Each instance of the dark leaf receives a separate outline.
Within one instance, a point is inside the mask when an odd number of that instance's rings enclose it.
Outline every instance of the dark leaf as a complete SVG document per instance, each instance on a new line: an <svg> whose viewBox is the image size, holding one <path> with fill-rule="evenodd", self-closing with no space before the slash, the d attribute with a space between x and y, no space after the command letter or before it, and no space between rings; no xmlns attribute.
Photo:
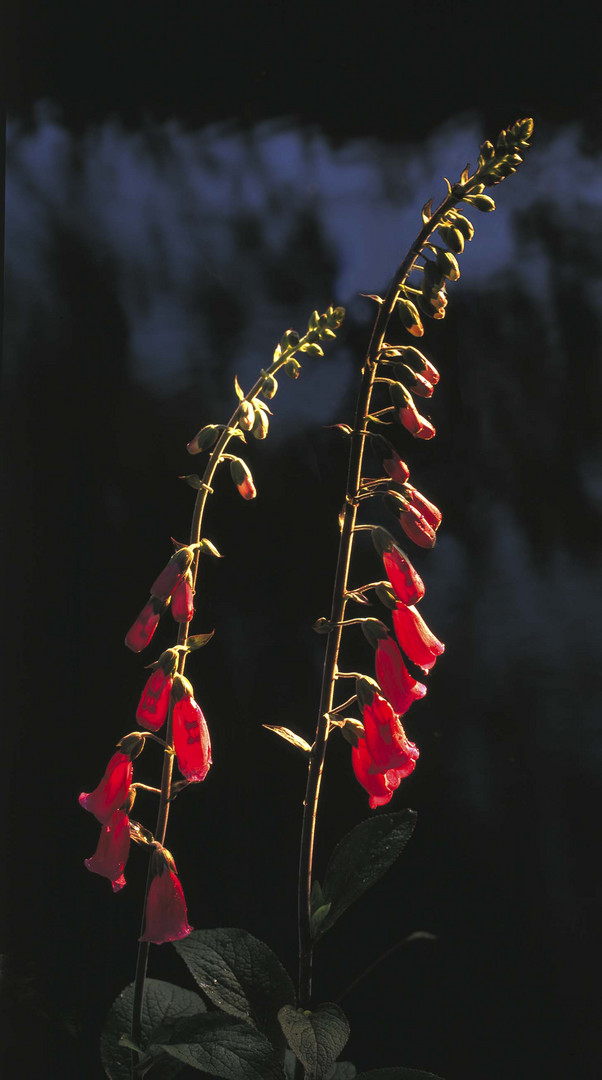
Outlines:
<svg viewBox="0 0 602 1080"><path fill-rule="evenodd" d="M339 1062L334 1065L332 1069L327 1075L326 1080L353 1080L356 1076L356 1068L351 1062Z"/></svg>
<svg viewBox="0 0 602 1080"><path fill-rule="evenodd" d="M265 1037L244 1021L218 1013L207 1013L176 1021L168 1033L161 1028L149 1039L148 1057L168 1055L182 1065L186 1064L200 1071L231 1080L283 1080L284 1072L278 1053ZM155 1042L155 1034L158 1040L169 1039Z"/></svg>
<svg viewBox="0 0 602 1080"><path fill-rule="evenodd" d="M277 1017L281 1005L295 1003L295 993L291 979L272 950L265 944L243 929L233 928L220 928L212 930L195 930L186 938L173 944L188 967L193 977L212 1003L224 1012L243 1019L255 1025L268 1036L274 1045L280 1047L284 1045Z"/></svg>
<svg viewBox="0 0 602 1080"><path fill-rule="evenodd" d="M331 910L322 923L317 933L318 937L331 927L344 911L387 871L402 852L414 829L417 815L414 811L406 809L399 812L369 818L356 827L335 847L327 867L322 887L325 901L332 904Z"/></svg>
<svg viewBox="0 0 602 1080"><path fill-rule="evenodd" d="M345 1015L338 1005L331 1003L323 1003L311 1012L296 1009L289 1005L283 1007L278 1014L279 1020L289 1046L308 1071L311 1080L325 1080L349 1036L349 1025Z"/></svg>
<svg viewBox="0 0 602 1080"><path fill-rule="evenodd" d="M164 981L147 978L142 1014L142 1025L141 1046L145 1048L151 1031L180 1017L189 1017L205 1012L205 1004L199 995ZM119 996L112 1005L101 1036L101 1059L107 1076L112 1080L131 1080L131 1051L125 1046L120 1044L121 1035L129 1036L131 1028L134 988L132 982ZM162 1076L167 1080L181 1072L182 1064L175 1061L165 1061Z"/></svg>

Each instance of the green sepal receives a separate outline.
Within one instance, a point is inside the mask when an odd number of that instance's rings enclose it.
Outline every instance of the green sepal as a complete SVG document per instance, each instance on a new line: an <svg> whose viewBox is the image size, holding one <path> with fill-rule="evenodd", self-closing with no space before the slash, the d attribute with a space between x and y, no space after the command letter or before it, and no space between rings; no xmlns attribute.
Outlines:
<svg viewBox="0 0 602 1080"><path fill-rule="evenodd" d="M299 351L306 354L316 356L324 356L324 352L320 345L315 342L306 342L300 346Z"/></svg>
<svg viewBox="0 0 602 1080"><path fill-rule="evenodd" d="M217 558L221 558L223 557L216 547L211 541L206 538L202 538L199 544L199 552L206 552L212 555Z"/></svg>

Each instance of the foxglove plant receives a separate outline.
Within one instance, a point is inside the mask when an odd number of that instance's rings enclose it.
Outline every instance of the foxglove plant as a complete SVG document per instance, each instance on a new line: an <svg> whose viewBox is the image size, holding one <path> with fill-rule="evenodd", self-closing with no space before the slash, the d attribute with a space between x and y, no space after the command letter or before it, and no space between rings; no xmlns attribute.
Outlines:
<svg viewBox="0 0 602 1080"><path fill-rule="evenodd" d="M424 550L434 547L442 513L413 483L400 439L432 440L437 432L426 412L440 375L430 359L403 337L423 338L425 319L443 320L448 302L447 287L460 278L459 257L475 230L459 206L491 212L496 204L485 191L516 171L532 134L533 122L527 118L502 131L496 143L484 142L473 175L468 166L434 211L431 199L422 210L422 225L383 297L372 295L377 313L362 372L353 426L335 425L350 438L348 476L340 522L340 538L330 614L317 620L313 629L326 636L322 688L313 743L284 726L269 728L307 756L308 772L302 819L298 885L299 965L297 989L270 948L242 930L192 930L172 855L164 847L170 801L179 788L204 780L212 763L209 730L184 671L188 652L207 643L211 634L188 636L201 553L219 554L202 532L204 510L217 467L228 460L233 481L244 500L256 497L255 484L245 461L225 451L230 439L267 436L270 400L278 389L274 373L281 368L294 379L301 368L293 353L322 354L319 342L334 337L344 315L340 307L312 317L304 339L288 330L272 361L246 396L235 382L239 403L228 425L206 424L187 446L192 455L213 449L203 476L184 477L197 492L189 544L181 544L151 587L150 598L126 636L126 644L136 654L146 648L168 605L179 627L177 645L161 654L143 690L136 716L144 732L124 737L97 789L79 800L103 825L98 850L85 864L121 889L127 852L123 836L127 819L131 838L151 849L143 927L136 980L113 1005L102 1042L103 1062L111 1080L145 1076L170 1077L186 1064L204 1073L239 1080L345 1080L356 1075L354 1066L337 1060L349 1037L349 1024L338 1004L313 1002L313 960L318 941L354 901L393 864L413 832L416 814L408 809L371 816L340 841L328 861L321 883L314 874L316 829L328 742L338 730L351 746L351 769L374 811L389 804L419 762L419 747L411 740L413 719L410 709L427 695L427 679L445 648L415 606L425 598L425 585L397 538L379 524L359 518L364 506L380 499L408 540ZM128 818L136 791L132 761L163 726L165 751L155 833ZM172 940L205 997L146 978L148 947ZM345 634L358 625L374 651L374 675L340 668ZM369 533L385 577L360 585L350 585L356 539ZM431 1074L401 1067L386 1070L386 1080L438 1080ZM378 601L393 625L371 615L348 616L348 604L363 606ZM364 457L368 447L386 475L374 478L365 475ZM174 756L183 779L173 784ZM360 1073L358 1080L375 1080L379 1073ZM353 679L352 696L339 692ZM143 1009L145 994L152 997L152 1008ZM355 708L361 717L344 715Z"/></svg>

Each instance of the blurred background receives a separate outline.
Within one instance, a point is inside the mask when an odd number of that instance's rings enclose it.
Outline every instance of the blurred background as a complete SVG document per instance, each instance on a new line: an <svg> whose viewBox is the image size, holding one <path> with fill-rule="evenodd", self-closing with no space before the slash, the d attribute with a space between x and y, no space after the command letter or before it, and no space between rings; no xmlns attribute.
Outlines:
<svg viewBox="0 0 602 1080"><path fill-rule="evenodd" d="M382 292L419 227L421 206L477 159L479 143L525 114L535 117L537 137L519 172L494 190L496 214L471 214L475 227L444 322L428 325L422 347L442 374L429 410L439 435L429 444L394 435L414 484L443 509L437 548L413 554L428 589L420 610L447 647L405 725L422 758L388 808L418 810L418 827L400 862L325 938L318 957L316 998L342 1001L353 1031L343 1057L364 1069L404 1063L451 1080L599 1077L601 723L599 718L600 358L602 347L602 102L595 34L569 10L552 18L544 4L458 5L266 3L82 5L24 0L9 13L4 345L2 401L5 625L3 822L5 1054L17 1057L19 1078L102 1077L97 1041L109 1004L133 977L145 859L134 849L120 894L82 866L97 844L97 824L77 806L78 793L95 787L116 741L132 728L147 664L174 641L168 617L140 658L127 652L122 640L171 550L170 537L187 538L194 495L177 477L198 467L184 446L204 423L224 421L232 412L234 374L248 388L287 327L303 332L312 309L341 303L349 315L325 359L306 359L298 383L282 377L268 441L247 447L259 498L243 504L225 473L207 514L207 533L226 557L204 565L195 630L217 630L209 647L190 658L189 674L212 731L215 763L208 780L175 802L169 836L194 926L243 926L273 946L293 974L296 961L295 879L305 763L261 724L284 724L312 739L324 643L310 628L329 608L347 456L346 440L328 425L350 420L373 308L359 293ZM332 739L318 839L318 877L335 842L369 813L366 794L352 776L348 744ZM169 946L153 950L151 974L190 985L183 965ZM371 673L372 653L359 633L348 632L345 665ZM381 576L370 542L359 538L353 583ZM398 948L350 992L345 988L384 951L417 930L435 936ZM147 748L138 778L155 783L160 755ZM135 814L151 824L154 798L140 793ZM397 528L377 504L363 518Z"/></svg>

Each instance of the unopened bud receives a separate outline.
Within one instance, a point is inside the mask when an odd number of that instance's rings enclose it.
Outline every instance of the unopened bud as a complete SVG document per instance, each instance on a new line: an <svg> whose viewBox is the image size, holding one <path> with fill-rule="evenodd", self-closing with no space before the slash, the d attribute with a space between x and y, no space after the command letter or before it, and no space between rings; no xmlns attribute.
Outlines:
<svg viewBox="0 0 602 1080"><path fill-rule="evenodd" d="M464 249L464 236L459 230L454 227L447 225L440 225L439 232L441 238L455 254L460 254Z"/></svg>
<svg viewBox="0 0 602 1080"><path fill-rule="evenodd" d="M191 441L187 445L187 450L189 454L194 455L212 447L216 441L222 429L220 425L211 424L203 427Z"/></svg>
<svg viewBox="0 0 602 1080"><path fill-rule="evenodd" d="M271 375L266 375L264 379L261 391L266 400L271 400L276 394L278 387L277 380Z"/></svg>
<svg viewBox="0 0 602 1080"><path fill-rule="evenodd" d="M269 430L269 420L267 414L260 408L256 408L255 415L255 419L252 430L252 436L258 440L262 440L266 438Z"/></svg>
<svg viewBox="0 0 602 1080"><path fill-rule="evenodd" d="M460 214L454 214L453 219L453 227L461 233L465 240L470 241L474 235L474 227L471 222L467 218Z"/></svg>
<svg viewBox="0 0 602 1080"><path fill-rule="evenodd" d="M296 359L292 358L285 362L283 370L288 377L292 379L297 379L301 371L301 364Z"/></svg>
<svg viewBox="0 0 602 1080"><path fill-rule="evenodd" d="M401 321L404 326L412 336L423 336L424 330L418 311L414 303L404 298L399 298L396 305Z"/></svg>
<svg viewBox="0 0 602 1080"><path fill-rule="evenodd" d="M380 620L373 618L362 619L361 628L370 645L374 648L378 646L378 641L388 637L388 629Z"/></svg>
<svg viewBox="0 0 602 1080"><path fill-rule="evenodd" d="M256 497L256 491L251 473L246 464L240 458L234 458L230 464L230 470L233 481L240 495L247 501Z"/></svg>
<svg viewBox="0 0 602 1080"><path fill-rule="evenodd" d="M242 399L237 411L237 422L239 427L244 431L251 431L255 421L255 411L253 405L248 401Z"/></svg>
<svg viewBox="0 0 602 1080"><path fill-rule="evenodd" d="M299 341L300 341L298 333L291 329L288 329L282 336L280 344L282 351L289 349L296 349L299 345Z"/></svg>
<svg viewBox="0 0 602 1080"><path fill-rule="evenodd" d="M496 204L492 198L483 194L476 194L471 196L470 197L469 203L482 212L489 212L494 210Z"/></svg>

